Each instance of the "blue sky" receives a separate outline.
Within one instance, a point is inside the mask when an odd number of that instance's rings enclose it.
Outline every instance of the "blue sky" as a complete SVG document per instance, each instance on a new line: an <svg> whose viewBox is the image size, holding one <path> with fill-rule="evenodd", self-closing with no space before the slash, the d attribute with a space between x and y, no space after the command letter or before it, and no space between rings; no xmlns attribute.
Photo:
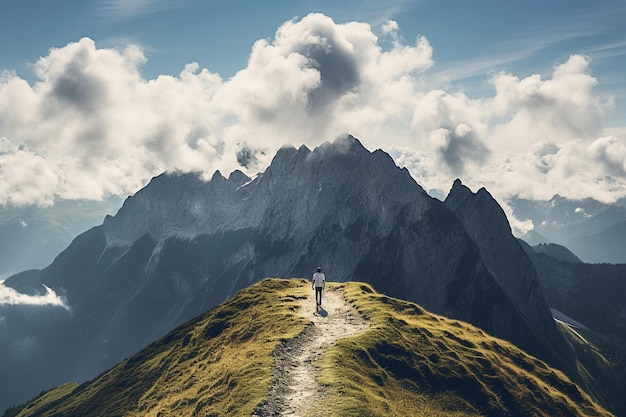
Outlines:
<svg viewBox="0 0 626 417"><path fill-rule="evenodd" d="M590 196L609 202L626 195L626 2L622 0L525 2L440 0L351 1L205 1L197 0L67 1L0 0L0 71L0 184L0 204L50 204L56 200L131 194L160 172L168 170L222 170L226 175L237 167L251 173L264 170L276 149L287 141L313 147L346 131L355 134L369 149L382 148L409 170L423 187L445 193L457 176L473 188L485 186L502 200L515 195L531 198L548 198L557 193L574 198Z"/></svg>

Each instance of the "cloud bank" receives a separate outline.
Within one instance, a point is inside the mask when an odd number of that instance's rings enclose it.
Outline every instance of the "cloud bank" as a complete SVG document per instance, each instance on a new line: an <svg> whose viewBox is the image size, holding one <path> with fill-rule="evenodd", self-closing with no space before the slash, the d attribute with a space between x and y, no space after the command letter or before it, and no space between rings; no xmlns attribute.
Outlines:
<svg viewBox="0 0 626 417"><path fill-rule="evenodd" d="M67 304L64 298L58 295L51 289L44 285L45 294L41 295L30 295L19 293L15 289L5 286L3 282L0 282L0 306L5 305L21 305L44 306L58 306L70 311L70 308Z"/></svg>
<svg viewBox="0 0 626 417"><path fill-rule="evenodd" d="M168 170L199 171L210 177L217 168L225 173L242 168L252 174L264 170L276 150L285 143L317 145L346 131L358 136L369 149L383 148L425 188L447 192L457 176L472 188L486 187L498 200L513 196L548 199L557 193L570 198L593 197L607 202L626 195L626 139L602 129L606 100L593 94L597 80L592 76L590 59L574 52L566 61L555 65L549 78L533 75L521 77L493 68L489 80L493 95L474 99L459 91L447 91L441 84L431 44L425 36L404 43L398 24L390 20L381 26L378 36L369 24L354 22L338 24L326 15L313 14L283 24L272 39L259 40L252 46L247 66L226 80L193 62L185 66L179 75L144 79L140 70L147 60L140 47L131 45L122 50L99 48L89 37L52 50L34 65L38 81L31 84L6 69L0 77L0 204L50 204L56 199L100 199L106 196L133 194L153 176Z"/></svg>

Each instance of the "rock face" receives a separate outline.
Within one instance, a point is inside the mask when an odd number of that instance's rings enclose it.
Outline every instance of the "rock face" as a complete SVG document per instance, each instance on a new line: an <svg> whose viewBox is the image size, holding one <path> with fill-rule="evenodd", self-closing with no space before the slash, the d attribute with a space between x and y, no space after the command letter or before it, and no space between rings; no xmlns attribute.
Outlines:
<svg viewBox="0 0 626 417"><path fill-rule="evenodd" d="M71 311L60 310L46 318L45 332L34 325L24 311L2 307L2 331L9 336L0 348L0 365L5 376L0 383L0 407L24 400L43 389L71 380L82 382L123 359L176 326L232 296L238 290L267 277L309 277L316 266L321 265L331 281L360 280L370 282L381 292L421 304L431 311L473 323L492 334L507 339L567 371L566 359L554 357L564 346L555 330L526 254L510 241L508 223L489 212L495 205L480 192L474 197L456 183L446 203L430 198L405 169L397 168L390 156L381 151L369 152L352 136L343 136L312 151L305 147L282 147L266 171L252 179L237 171L225 178L218 171L208 183L191 174L163 174L127 200L117 214L81 235L44 270L24 273L8 279L5 284L26 292L37 292L45 285L66 296ZM18 354L26 344L30 350L28 356ZM483 215L496 223L480 222Z"/></svg>

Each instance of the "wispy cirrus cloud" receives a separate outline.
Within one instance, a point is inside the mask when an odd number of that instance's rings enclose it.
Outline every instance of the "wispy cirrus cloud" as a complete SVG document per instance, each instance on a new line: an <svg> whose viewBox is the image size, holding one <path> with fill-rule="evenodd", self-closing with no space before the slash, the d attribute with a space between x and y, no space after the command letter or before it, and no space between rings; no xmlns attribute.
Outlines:
<svg viewBox="0 0 626 417"><path fill-rule="evenodd" d="M340 21L347 21L356 20L366 22L375 26L383 25L386 21L395 17L403 13L409 9L417 7L429 0L390 0L386 1L370 0L351 0L338 3L336 8L331 6L328 11L334 18ZM347 3L350 6L346 7Z"/></svg>
<svg viewBox="0 0 626 417"><path fill-rule="evenodd" d="M566 20L556 20L550 25L541 24L535 25L531 24L516 32L509 33L501 40L492 44L487 52L475 56L470 59L458 60L451 60L444 65L438 64L438 79L443 83L452 83L459 82L472 77L485 77L494 71L507 70L519 63L526 62L551 48L574 41L589 43L589 47L577 48L576 53L588 56L594 60L626 55L626 40L608 41L602 37L607 32L621 27L626 16L626 7L605 9L600 7L576 16L568 15ZM553 62L546 62L544 69L549 76Z"/></svg>
<svg viewBox="0 0 626 417"><path fill-rule="evenodd" d="M583 51L585 54L592 55L597 59L601 59L617 57L621 56L626 55L626 40L620 40L622 41L611 42L599 44L589 48L587 48Z"/></svg>
<svg viewBox="0 0 626 417"><path fill-rule="evenodd" d="M99 12L107 18L115 20L127 19L137 16L159 12L177 7L175 2L167 0L103 0L98 8Z"/></svg>

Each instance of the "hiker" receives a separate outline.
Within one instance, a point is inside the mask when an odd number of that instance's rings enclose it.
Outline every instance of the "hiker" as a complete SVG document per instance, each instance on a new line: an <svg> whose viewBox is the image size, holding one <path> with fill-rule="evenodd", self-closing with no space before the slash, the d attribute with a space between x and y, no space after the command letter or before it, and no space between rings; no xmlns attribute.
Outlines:
<svg viewBox="0 0 626 417"><path fill-rule="evenodd" d="M321 308L322 300L322 291L325 287L325 275L322 271L322 267L318 267L316 272L313 274L312 281L312 287L316 292L316 312Z"/></svg>

